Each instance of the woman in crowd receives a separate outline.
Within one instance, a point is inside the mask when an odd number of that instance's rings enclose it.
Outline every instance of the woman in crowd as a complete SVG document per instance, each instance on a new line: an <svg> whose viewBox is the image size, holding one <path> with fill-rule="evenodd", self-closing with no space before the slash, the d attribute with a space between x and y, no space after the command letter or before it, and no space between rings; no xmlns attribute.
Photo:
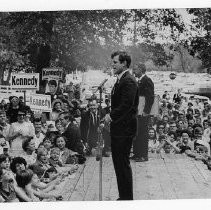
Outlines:
<svg viewBox="0 0 211 210"><path fill-rule="evenodd" d="M18 121L11 124L9 132L9 139L11 147L11 152L13 156L17 156L23 153L22 145L23 141L29 137L33 137L35 135L34 130L35 129L31 129L31 127L29 123L25 122L24 118L25 116L25 111L23 110L19 110L18 113Z"/></svg>
<svg viewBox="0 0 211 210"><path fill-rule="evenodd" d="M25 170L27 166L27 164L26 160L22 157L17 157L13 158L11 162L10 167L13 173L16 174L16 173L22 171L20 170Z"/></svg>
<svg viewBox="0 0 211 210"><path fill-rule="evenodd" d="M71 174L77 170L78 169L78 165L76 164L72 165L74 164L64 164L60 159L60 149L57 147L53 147L51 151L51 155L49 161L50 165L55 168L59 172L57 173L63 174L63 176L70 174ZM72 157L72 161L69 162L72 163L76 162L76 159L73 159L73 157Z"/></svg>
<svg viewBox="0 0 211 210"><path fill-rule="evenodd" d="M58 119L55 121L55 126L59 133L60 134L62 134L64 131L65 130L63 126L62 125L61 121Z"/></svg>
<svg viewBox="0 0 211 210"><path fill-rule="evenodd" d="M156 136L156 132L154 128L149 128L148 133L148 151L154 153L157 149L157 148L159 145L159 143Z"/></svg>
<svg viewBox="0 0 211 210"><path fill-rule="evenodd" d="M203 122L203 129L204 129L203 133L203 137L205 138L208 143L210 143L211 129L211 127L209 123L208 124L208 119L205 119Z"/></svg>
<svg viewBox="0 0 211 210"><path fill-rule="evenodd" d="M79 153L74 152L71 150L67 148L66 147L66 138L64 136L60 135L58 136L57 137L55 141L55 146L59 148L60 150L60 158L59 158L63 165L64 164L73 164L77 163L77 157L75 155Z"/></svg>
<svg viewBox="0 0 211 210"><path fill-rule="evenodd" d="M63 105L63 102L59 99L57 99L53 101L52 106L53 108L51 113L50 114L50 121L54 121L57 120L60 113L64 111L62 109Z"/></svg>
<svg viewBox="0 0 211 210"><path fill-rule="evenodd" d="M63 111L66 112L70 112L70 110L75 106L69 101L64 99L63 101L62 99L63 105Z"/></svg>
<svg viewBox="0 0 211 210"><path fill-rule="evenodd" d="M15 179L15 175L13 172L13 170L10 171L9 164L10 166L10 160L8 156L2 155L0 157L0 201L2 196L5 203L6 202L18 202L19 200L22 201L33 201L30 199L17 187L17 184ZM25 169L25 168L19 165L19 167L16 163L16 170L20 172L21 168ZM18 199L18 200L16 199L17 197ZM13 162L12 160L12 162L11 165ZM16 161L15 159L14 161ZM13 169L12 167L11 169ZM26 165L26 162L25 163Z"/></svg>
<svg viewBox="0 0 211 210"><path fill-rule="evenodd" d="M33 138L34 137L29 137L23 141L22 147L24 151L24 152L21 156L26 160L27 164L27 165L31 165L35 163L36 161L36 156L37 156L35 152L35 142Z"/></svg>

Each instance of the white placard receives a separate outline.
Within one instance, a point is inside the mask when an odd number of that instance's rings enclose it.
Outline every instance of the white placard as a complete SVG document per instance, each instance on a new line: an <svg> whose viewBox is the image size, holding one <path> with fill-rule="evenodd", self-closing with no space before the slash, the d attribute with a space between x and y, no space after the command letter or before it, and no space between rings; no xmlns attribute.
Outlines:
<svg viewBox="0 0 211 210"><path fill-rule="evenodd" d="M29 103L31 110L34 111L50 112L52 111L51 106L51 97L50 95L36 94L31 94L30 96Z"/></svg>
<svg viewBox="0 0 211 210"><path fill-rule="evenodd" d="M11 75L10 84L12 89L19 89L24 90L28 89L33 90L31 89L39 90L39 73L12 73Z"/></svg>
<svg viewBox="0 0 211 210"><path fill-rule="evenodd" d="M61 68L43 68L42 73L42 80L57 80L57 81L62 79L63 69Z"/></svg>

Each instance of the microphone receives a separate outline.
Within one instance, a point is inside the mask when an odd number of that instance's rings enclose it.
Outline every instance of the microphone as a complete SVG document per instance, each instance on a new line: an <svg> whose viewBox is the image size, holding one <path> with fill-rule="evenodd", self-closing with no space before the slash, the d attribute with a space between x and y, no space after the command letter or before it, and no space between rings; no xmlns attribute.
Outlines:
<svg viewBox="0 0 211 210"><path fill-rule="evenodd" d="M101 89L105 84L108 80L109 79L104 79L100 85L99 84L98 89Z"/></svg>

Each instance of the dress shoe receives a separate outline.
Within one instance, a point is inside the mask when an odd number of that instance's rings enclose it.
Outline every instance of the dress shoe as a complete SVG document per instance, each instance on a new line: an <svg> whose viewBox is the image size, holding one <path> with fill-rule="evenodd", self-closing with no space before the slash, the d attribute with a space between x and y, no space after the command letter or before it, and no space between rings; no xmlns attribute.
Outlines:
<svg viewBox="0 0 211 210"><path fill-rule="evenodd" d="M118 198L117 201L125 201L134 200L132 198Z"/></svg>
<svg viewBox="0 0 211 210"><path fill-rule="evenodd" d="M144 162L148 161L148 158L146 158L140 157L142 158L138 158L134 159L136 163L137 162Z"/></svg>
<svg viewBox="0 0 211 210"><path fill-rule="evenodd" d="M107 152L103 152L103 157L110 157L110 154Z"/></svg>
<svg viewBox="0 0 211 210"><path fill-rule="evenodd" d="M139 157L136 156L134 155L130 157L130 159L134 160Z"/></svg>

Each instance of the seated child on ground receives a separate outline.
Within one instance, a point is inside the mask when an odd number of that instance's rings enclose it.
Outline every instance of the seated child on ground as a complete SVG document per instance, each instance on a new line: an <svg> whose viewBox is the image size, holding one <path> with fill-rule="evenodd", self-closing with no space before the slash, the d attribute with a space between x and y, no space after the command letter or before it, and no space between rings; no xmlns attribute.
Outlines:
<svg viewBox="0 0 211 210"><path fill-rule="evenodd" d="M22 192L25 193L26 196L29 196L27 197L33 200L31 201L39 201L38 197L39 198L41 199L45 198L60 199L61 199L61 196L59 195L43 192L42 190L38 190L38 189L33 187L32 185L33 179L33 175L34 175L32 170L28 169L24 170L23 170L18 173L17 172L16 179L17 183Z"/></svg>

